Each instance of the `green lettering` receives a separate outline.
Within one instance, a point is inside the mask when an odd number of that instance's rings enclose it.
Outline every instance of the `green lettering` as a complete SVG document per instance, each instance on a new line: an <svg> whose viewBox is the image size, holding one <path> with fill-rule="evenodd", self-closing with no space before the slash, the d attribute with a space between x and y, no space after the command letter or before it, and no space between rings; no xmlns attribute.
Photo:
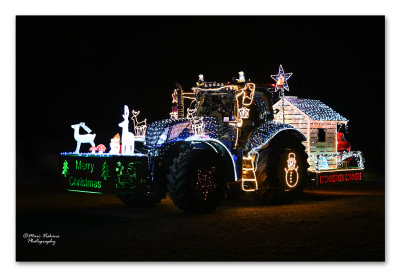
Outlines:
<svg viewBox="0 0 400 277"><path fill-rule="evenodd" d="M70 186L74 186L75 184L75 180L76 180L72 175L69 179L69 184Z"/></svg>
<svg viewBox="0 0 400 277"><path fill-rule="evenodd" d="M101 187L101 181L88 179L86 178L76 178L72 176L70 176L68 180L69 187L70 186L75 186L87 188L93 188L100 189Z"/></svg>
<svg viewBox="0 0 400 277"><path fill-rule="evenodd" d="M85 171L86 170L90 172L91 173L93 173L94 169L94 163L84 163L81 161L76 160L76 170L81 170Z"/></svg>

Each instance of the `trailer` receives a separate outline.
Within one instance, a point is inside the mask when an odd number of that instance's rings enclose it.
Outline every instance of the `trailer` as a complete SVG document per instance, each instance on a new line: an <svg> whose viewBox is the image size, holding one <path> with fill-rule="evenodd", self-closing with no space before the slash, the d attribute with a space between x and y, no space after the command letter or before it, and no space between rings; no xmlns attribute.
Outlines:
<svg viewBox="0 0 400 277"><path fill-rule="evenodd" d="M303 143L306 149L310 166L308 170L313 181L316 185L334 183L359 182L363 180L364 173L364 159L361 151L351 151L351 146L350 142L346 140L344 132L345 131L349 120L324 103L319 100L311 99L302 99L295 96L285 96L273 105L274 109L276 113L274 121L289 124L293 126L304 134L306 139Z"/></svg>

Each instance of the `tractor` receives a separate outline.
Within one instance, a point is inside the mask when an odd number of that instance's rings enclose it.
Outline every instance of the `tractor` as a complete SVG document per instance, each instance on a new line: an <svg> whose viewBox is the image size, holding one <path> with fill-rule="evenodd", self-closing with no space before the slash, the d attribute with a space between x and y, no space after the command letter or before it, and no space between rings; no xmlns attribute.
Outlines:
<svg viewBox="0 0 400 277"><path fill-rule="evenodd" d="M147 127L143 151L148 156L151 181L150 189L141 195L135 193L120 195L121 200L131 207L140 204L153 204L161 201L168 191L175 205L186 212L209 212L215 210L225 198L239 195L238 190L251 193L256 199L263 203L281 203L293 201L300 196L308 180L307 170L309 166L307 160L308 156L302 143L306 138L302 133L290 125L273 122L274 116L272 105L273 88L259 87L255 84L240 79L230 83L212 82L204 82L200 75L199 83L186 93L178 83L173 95L171 118L153 122ZM190 103L185 116L185 101Z"/></svg>
<svg viewBox="0 0 400 277"><path fill-rule="evenodd" d="M185 212L200 213L214 211L224 199L236 197L246 192L252 194L254 198L263 203L286 203L298 199L309 179L307 171L309 166L303 142L307 139L302 133L291 125L274 122L273 98L274 88L259 86L241 77L230 82L205 82L203 76L199 74L199 80L190 91L184 91L178 83L172 95L172 110L169 118L152 122L148 126L140 146L135 148L141 152L128 155L114 154L96 155L62 154L63 159L89 159L102 159L96 166L104 168L104 160L109 160L108 166L112 189L107 189L108 179L103 181L102 190L115 194L126 204L133 207L154 205L162 200L168 192L174 204ZM113 162L121 164L124 159L130 164L134 161L142 164L142 168L132 169L133 174L124 184L117 181L123 176L122 171L113 172ZM97 188L78 187L80 191L92 191ZM67 160L74 164L79 161Z"/></svg>

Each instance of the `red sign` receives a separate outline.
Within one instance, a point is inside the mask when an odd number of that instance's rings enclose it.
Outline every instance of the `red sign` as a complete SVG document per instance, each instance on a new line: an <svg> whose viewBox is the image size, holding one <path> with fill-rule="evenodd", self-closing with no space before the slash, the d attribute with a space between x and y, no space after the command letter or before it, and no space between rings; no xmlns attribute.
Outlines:
<svg viewBox="0 0 400 277"><path fill-rule="evenodd" d="M345 171L323 172L318 172L316 175L316 180L318 184L335 183L357 182L363 180L363 172L360 170L356 170L352 171Z"/></svg>

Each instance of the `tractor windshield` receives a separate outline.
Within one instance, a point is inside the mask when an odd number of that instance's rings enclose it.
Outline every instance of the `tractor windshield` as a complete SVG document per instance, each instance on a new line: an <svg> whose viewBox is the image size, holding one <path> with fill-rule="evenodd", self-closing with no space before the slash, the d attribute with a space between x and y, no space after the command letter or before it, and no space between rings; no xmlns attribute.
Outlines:
<svg viewBox="0 0 400 277"><path fill-rule="evenodd" d="M202 96L199 102L199 116L208 116L215 117L222 121L227 120L225 119L231 120L233 113L233 97L232 93L213 92L211 93L207 93Z"/></svg>

